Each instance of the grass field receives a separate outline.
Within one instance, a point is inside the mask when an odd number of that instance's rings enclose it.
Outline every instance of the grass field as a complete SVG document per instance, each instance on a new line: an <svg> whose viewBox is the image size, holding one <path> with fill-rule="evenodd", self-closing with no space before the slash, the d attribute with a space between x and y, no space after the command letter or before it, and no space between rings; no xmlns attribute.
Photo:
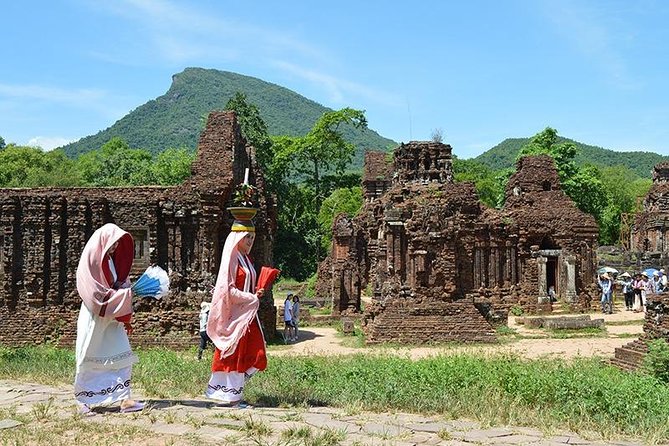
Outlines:
<svg viewBox="0 0 669 446"><path fill-rule="evenodd" d="M270 347L268 369L251 380L245 391L245 398L258 405L277 407L320 405L384 412L403 411L425 414L441 414L447 417L475 419L486 425L514 424L545 429L565 429L596 432L606 438L624 435L643 438L650 444L669 440L669 387L651 375L625 373L604 364L598 359L583 359L567 362L560 360L523 360L514 356L483 358L472 355L450 355L418 360L361 353L349 356L293 357L273 357ZM210 363L195 361L193 351L177 352L161 349L137 350L140 360L133 370L133 383L149 398L182 398L200 396L209 375ZM16 349L0 348L0 378L43 383L72 383L74 368L74 353L70 350L42 346Z"/></svg>

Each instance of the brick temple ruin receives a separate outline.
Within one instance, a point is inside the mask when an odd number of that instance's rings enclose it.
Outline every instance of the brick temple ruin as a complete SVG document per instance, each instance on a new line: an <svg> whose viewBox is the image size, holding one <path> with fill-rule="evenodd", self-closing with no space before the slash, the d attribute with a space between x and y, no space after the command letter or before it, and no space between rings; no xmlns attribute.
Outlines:
<svg viewBox="0 0 669 446"><path fill-rule="evenodd" d="M218 269L223 245L232 224L232 217L227 210L234 187L243 181L246 167L250 169L250 182L260 187L260 210L256 218L257 235L252 254L257 266L271 264L272 242L276 228L276 211L274 203L264 195L264 180L255 160L255 150L243 139L234 112L212 112L199 141L191 177L180 186L166 187L0 189L0 320L0 345L14 346L51 342L61 345L73 345L76 335L76 323L81 301L76 290L76 270L83 247L94 230L106 223L113 222L133 235L135 252L132 273L137 277L149 264L158 264L170 273L172 291L160 301L146 299L135 303L133 344L178 347L195 346L199 328L198 321L199 305L202 300L210 300ZM275 335L276 310L271 299L262 299L259 313L266 337Z"/></svg>
<svg viewBox="0 0 669 446"><path fill-rule="evenodd" d="M554 161L548 156L524 157L517 162L517 170L508 181L505 206L500 210L488 208L480 202L473 183L453 181L451 146L435 142L412 142L398 146L391 161L384 152L366 153L362 182L364 197L363 211L352 219L340 214L333 223L333 245L331 254L319 267L318 295L332 296L334 314L359 313L361 292L365 290L374 296L362 320L368 343L388 341L415 343L435 341L494 341L494 324L505 323L509 307L518 306L529 312L551 311L551 304L545 300L549 286L553 286L559 300L581 309L589 308L594 289L598 227L593 217L579 210L561 189Z"/></svg>
<svg viewBox="0 0 669 446"><path fill-rule="evenodd" d="M653 183L643 202L643 209L636 216L630 233L630 252L643 253L649 266L666 265L669 260L669 162L663 162L656 165L653 170Z"/></svg>
<svg viewBox="0 0 669 446"><path fill-rule="evenodd" d="M636 216L630 232L630 250L624 253L622 261L614 265L622 270L639 271L649 267L666 267L669 263L669 162L663 162L655 165L652 173L653 183L643 202L643 208ZM644 332L639 338L621 347L615 349L615 355L610 363L625 370L635 370L642 366L644 358L648 351L648 342L655 339L663 339L669 343L669 297L668 293L652 294L648 293L647 298L647 309L643 328Z"/></svg>

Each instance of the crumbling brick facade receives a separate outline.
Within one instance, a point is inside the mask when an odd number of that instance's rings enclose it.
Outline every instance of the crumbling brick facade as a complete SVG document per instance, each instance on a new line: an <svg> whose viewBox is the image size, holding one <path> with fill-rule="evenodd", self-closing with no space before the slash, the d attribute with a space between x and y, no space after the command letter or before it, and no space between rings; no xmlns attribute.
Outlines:
<svg viewBox="0 0 669 446"><path fill-rule="evenodd" d="M81 302L76 290L76 270L83 247L94 230L106 223L113 222L134 235L135 253L132 273L137 277L149 264L158 264L170 273L171 293L160 301L144 300L135 302L133 344L181 347L196 345L199 330L198 319L199 305L202 300L210 300L218 269L223 245L232 224L232 216L225 209L230 205L233 187L243 181L246 167L250 169L250 182L260 187L260 210L256 218L257 236L252 255L257 265L271 264L272 241L275 229L276 210L271 197L265 197L262 173L256 164L254 150L244 141L233 112L212 112L200 138L191 178L182 185L171 187L90 188L0 189L0 319L0 344L12 346L49 342L72 346L76 335L76 322ZM262 299L260 317L266 336L275 336L276 310L271 299Z"/></svg>
<svg viewBox="0 0 669 446"><path fill-rule="evenodd" d="M614 357L610 359L610 363L615 366L624 370L633 371L641 368L644 364L644 360L649 350L648 343L652 341L661 339L669 343L669 296L665 293L658 294L647 294L646 299L647 304L643 328L643 332L639 338L622 346L615 349Z"/></svg>
<svg viewBox="0 0 669 446"><path fill-rule="evenodd" d="M653 185L643 201L643 209L636 217L631 231L630 244L630 252L642 254L640 265L655 266L668 264L669 258L669 162L662 162L655 166L653 172Z"/></svg>
<svg viewBox="0 0 669 446"><path fill-rule="evenodd" d="M334 313L360 311L360 292L366 288L373 296L373 304L367 308L363 319L368 342L453 340L476 341L494 339L493 324L506 321L505 310L518 304L527 311L550 311L550 302L543 302L550 286L554 286L559 299L575 305L590 306L589 286L595 273L598 228L593 217L580 211L561 189L553 160L547 156L525 157L518 161L516 173L510 178L506 192L506 205L500 210L486 208L479 200L473 183L453 183L451 146L434 142L412 142L398 146L390 163L383 153L367 153L363 182L365 202L362 212L353 220L341 215L334 221L332 254L320 265L317 291L332 296Z"/></svg>

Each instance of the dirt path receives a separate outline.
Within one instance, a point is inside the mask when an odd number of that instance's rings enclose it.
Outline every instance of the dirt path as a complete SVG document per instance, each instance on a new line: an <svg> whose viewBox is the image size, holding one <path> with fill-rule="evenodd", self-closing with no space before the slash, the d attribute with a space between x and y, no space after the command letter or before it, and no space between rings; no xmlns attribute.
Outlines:
<svg viewBox="0 0 669 446"><path fill-rule="evenodd" d="M589 357L593 356L612 357L615 349L629 342L642 333L643 315L631 312L622 311L611 315L591 314L591 319L604 318L607 336L560 339L549 338L543 330L526 328L517 324L515 317L510 317L509 328L516 330L519 336L501 344L489 345L421 347L358 347L346 346L355 343L338 334L334 328L326 327L306 327L300 330L300 339L284 348L273 350L271 355L341 355L361 353L368 354L373 353L386 354L390 353L415 359L444 354L471 352L486 354L497 354L506 352L515 353L527 358L550 357L561 357L567 359L578 357Z"/></svg>

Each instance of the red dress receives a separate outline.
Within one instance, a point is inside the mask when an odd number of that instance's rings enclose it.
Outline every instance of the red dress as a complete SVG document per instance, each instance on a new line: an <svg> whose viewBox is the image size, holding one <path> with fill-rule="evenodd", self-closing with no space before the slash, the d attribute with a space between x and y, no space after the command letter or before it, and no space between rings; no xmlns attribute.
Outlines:
<svg viewBox="0 0 669 446"><path fill-rule="evenodd" d="M240 339L234 352L228 357L220 359L220 350L216 347L212 363L212 372L238 372L243 373L252 367L254 367L261 371L266 369L267 363L264 338L258 322L257 316L254 316L245 333ZM238 266L235 284L238 289L242 290L244 286L246 274L242 268Z"/></svg>

